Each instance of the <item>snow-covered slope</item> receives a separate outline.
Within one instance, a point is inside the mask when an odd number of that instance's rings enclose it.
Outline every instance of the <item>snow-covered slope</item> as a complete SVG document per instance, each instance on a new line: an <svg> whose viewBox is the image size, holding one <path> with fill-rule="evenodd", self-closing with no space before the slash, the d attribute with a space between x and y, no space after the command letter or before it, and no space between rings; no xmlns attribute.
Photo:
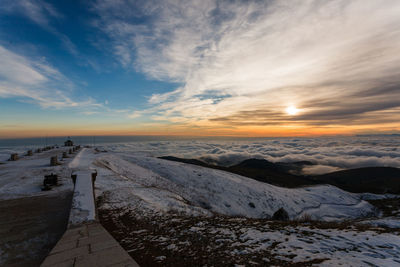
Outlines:
<svg viewBox="0 0 400 267"><path fill-rule="evenodd" d="M335 187L327 185L294 189L281 188L227 172L149 157L132 156L127 154L99 156L94 164L102 168L97 184L101 191L107 191L107 197L116 205L140 205L150 210L175 211L193 214L208 214L217 213L232 216L244 216L254 218L269 218L280 208L284 208L292 219L299 218L307 214L316 219L327 220L334 220L361 217L373 213L373 207L365 201L361 200L359 195L346 192Z"/></svg>
<svg viewBox="0 0 400 267"><path fill-rule="evenodd" d="M25 153L21 153L19 161L6 161L2 165L0 161L0 200L7 199L12 199L22 197L37 195L41 195L56 194L61 191L68 190L72 190L73 186L70 177L70 170L67 164L72 158L60 159L63 152L68 151L68 148L59 148L39 153L34 153L33 156L24 156ZM52 174L51 173L57 174L59 178L59 186L53 187L53 189L49 191L40 191L43 184L44 175ZM56 166L50 166L50 158L57 155L59 158L60 165ZM69 155L72 157L75 155Z"/></svg>
<svg viewBox="0 0 400 267"><path fill-rule="evenodd" d="M0 166L0 198L12 198L41 193L40 188L44 174L54 172L69 178L61 181L64 185L53 190L62 190L66 186L71 187L69 176L72 170L87 170L95 168L100 172L96 184L98 197L104 192L112 205L123 207L131 205L140 206L145 211L182 212L186 214L201 215L211 215L215 213L232 216L243 216L253 218L269 218L280 208L284 208L292 219L308 215L316 219L327 220L334 220L360 217L373 213L374 209L371 205L361 199L360 195L349 193L332 186L321 186L293 189L282 188L259 182L252 179L226 172L197 166L150 157L133 155L128 153L99 153L91 149L84 149L71 161L67 160L66 164L55 167L48 166L49 157L54 154L59 154L62 150L56 150L39 154Z"/></svg>

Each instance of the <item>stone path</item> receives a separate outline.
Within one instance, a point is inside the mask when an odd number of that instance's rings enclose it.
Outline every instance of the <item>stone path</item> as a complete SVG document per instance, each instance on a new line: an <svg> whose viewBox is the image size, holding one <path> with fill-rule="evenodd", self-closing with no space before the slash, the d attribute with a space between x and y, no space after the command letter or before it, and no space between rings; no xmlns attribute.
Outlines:
<svg viewBox="0 0 400 267"><path fill-rule="evenodd" d="M72 205L69 220L68 230L64 234L41 265L42 267L53 266L80 266L84 267L97 266L139 266L118 243L103 227L97 220L96 216L95 199L92 180L92 175L93 171L88 169L87 157L84 157L86 149L83 149L75 158L69 166L75 168L74 175L76 180L74 190Z"/></svg>
<svg viewBox="0 0 400 267"><path fill-rule="evenodd" d="M90 224L86 224L79 227L67 230L60 240L53 249L41 266L43 267L52 266L119 266L139 266L118 243L98 222Z"/></svg>

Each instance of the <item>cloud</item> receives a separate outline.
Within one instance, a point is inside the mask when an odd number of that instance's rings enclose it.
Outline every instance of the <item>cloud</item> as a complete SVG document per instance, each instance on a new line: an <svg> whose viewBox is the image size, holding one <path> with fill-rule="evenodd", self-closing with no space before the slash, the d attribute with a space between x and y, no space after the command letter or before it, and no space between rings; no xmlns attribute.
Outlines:
<svg viewBox="0 0 400 267"><path fill-rule="evenodd" d="M40 0L36 1L28 0L12 0L14 1L5 0L1 8L0 6L0 11L10 13L17 13L25 16L37 24L41 26L49 29L51 28L50 23L50 18L55 18L60 19L64 17L59 13L52 5Z"/></svg>
<svg viewBox="0 0 400 267"><path fill-rule="evenodd" d="M142 116L142 113L138 111L133 111L132 113L127 116L131 119L134 119L139 117Z"/></svg>
<svg viewBox="0 0 400 267"><path fill-rule="evenodd" d="M400 136L368 136L366 137L335 137L313 138L280 138L234 139L222 138L186 139L178 138L161 141L141 141L129 143L107 145L106 149L138 155L159 156L172 156L201 159L207 162L228 166L233 165L250 158L262 158L272 162L285 162L310 161L315 164L304 169L305 174L318 174L343 169L377 166L395 167L400 168L400 151L398 147Z"/></svg>
<svg viewBox="0 0 400 267"><path fill-rule="evenodd" d="M42 59L32 59L15 53L0 45L0 57L2 61L0 65L0 97L7 98L16 98L37 104L44 108L59 108L76 107L93 108L100 106L92 98L82 101L75 101L66 94L74 85L61 73Z"/></svg>
<svg viewBox="0 0 400 267"><path fill-rule="evenodd" d="M200 121L218 125L240 126L245 125L308 125L321 126L333 124L338 125L370 125L381 122L376 118L389 114L382 123L392 124L400 120L400 67L400 55L397 50L400 45L400 2L395 0L379 1L374 0L336 1L173 1L106 1L98 0L92 8L101 18L95 23L111 40L110 45L123 66L142 72L150 78L170 82L178 82L183 85L170 97L170 93L153 95L148 103L166 116L191 119L193 123ZM298 116L289 116L283 112L290 104L302 110Z"/></svg>
<svg viewBox="0 0 400 267"><path fill-rule="evenodd" d="M33 85L48 81L47 77L34 68L33 64L23 57L13 53L3 47L0 47L0 54L3 63L0 66L0 75L9 82L13 82L19 84ZM44 69L55 74L57 72L53 69L48 67Z"/></svg>
<svg viewBox="0 0 400 267"><path fill-rule="evenodd" d="M172 99L178 95L183 91L181 90L183 89L179 88L175 90L167 93L161 94L154 94L149 98L148 102L151 104L158 104Z"/></svg>
<svg viewBox="0 0 400 267"><path fill-rule="evenodd" d="M65 19L64 18L63 14L59 13L52 5L44 1L40 0L4 0L0 9L0 13L12 14L16 14L24 16L47 31L55 35L59 39L66 50L74 56L78 56L79 52L75 45L68 36L62 33L55 28L52 24L52 20L56 19L59 20Z"/></svg>
<svg viewBox="0 0 400 267"><path fill-rule="evenodd" d="M330 166L320 165L314 165L310 166L307 166L302 169L303 174L308 175L319 175L328 173L336 171L341 170L340 168Z"/></svg>

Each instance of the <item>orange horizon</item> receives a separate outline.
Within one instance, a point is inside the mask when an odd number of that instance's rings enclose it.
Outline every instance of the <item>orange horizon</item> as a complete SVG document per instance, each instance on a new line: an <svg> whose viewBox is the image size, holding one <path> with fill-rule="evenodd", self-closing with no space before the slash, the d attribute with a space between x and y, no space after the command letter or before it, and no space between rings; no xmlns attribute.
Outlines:
<svg viewBox="0 0 400 267"><path fill-rule="evenodd" d="M27 124L10 127L4 126L0 127L0 139L25 138L31 138L49 136L57 137L70 136L171 136L194 137L281 137L289 137L342 136L353 136L359 134L387 134L400 133L400 125L397 123L391 123L368 125L330 125L318 126L295 124L260 126L229 126L206 122L201 123L173 124L161 123L115 124L77 124L49 125L45 123L37 124Z"/></svg>
<svg viewBox="0 0 400 267"><path fill-rule="evenodd" d="M72 137L81 136L156 136L195 137L226 137L249 138L295 137L312 137L345 136L350 136L376 134L396 134L400 133L398 130L378 131L354 131L332 130L317 130L311 131L307 130L289 131L271 131L267 132L261 131L212 131L208 130L202 131L165 131L161 132L147 131L103 131L99 130L85 131L68 131L62 130L54 132L55 131L42 131L38 130L36 131L29 131L28 135L26 131L22 131L10 133L4 133L0 132L0 139L16 139L31 138L54 137L65 137L70 136Z"/></svg>

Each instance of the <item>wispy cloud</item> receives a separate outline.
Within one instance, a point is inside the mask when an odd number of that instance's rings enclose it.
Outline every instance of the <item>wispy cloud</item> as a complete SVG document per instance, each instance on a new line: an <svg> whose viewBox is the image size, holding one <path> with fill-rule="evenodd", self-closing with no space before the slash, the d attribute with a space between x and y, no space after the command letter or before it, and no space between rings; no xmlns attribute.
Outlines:
<svg viewBox="0 0 400 267"><path fill-rule="evenodd" d="M65 17L53 7L53 5L41 0L4 0L0 8L0 13L8 13L21 15L26 17L41 27L55 35L61 42L65 49L73 55L78 57L78 50L75 44L71 40L68 36L62 33L55 28L52 23L52 19L61 20Z"/></svg>
<svg viewBox="0 0 400 267"><path fill-rule="evenodd" d="M132 113L127 116L131 119L134 119L139 117L143 114L139 111L133 111Z"/></svg>
<svg viewBox="0 0 400 267"><path fill-rule="evenodd" d="M13 13L17 13L23 15L27 17L34 22L39 25L46 28L51 28L50 23L50 18L56 18L60 19L64 16L58 12L52 5L40 0L12 0L14 1L5 0L0 8L1 12Z"/></svg>
<svg viewBox="0 0 400 267"><path fill-rule="evenodd" d="M331 119L335 125L370 125L381 122L379 115L389 113L391 118L385 117L386 123L400 122L400 55L398 51L400 44L400 2L395 0L313 1L160 1L114 1L98 0L92 8L101 16L96 25L109 36L116 56L124 66L133 68L144 73L150 78L165 81L179 82L183 85L176 92L153 95L149 101L165 117L180 117L190 119L195 123L200 121L208 123L234 125L327 125ZM290 104L298 107L301 111L298 116L291 116L283 112Z"/></svg>
<svg viewBox="0 0 400 267"><path fill-rule="evenodd" d="M0 45L0 55L1 61L0 68L0 97L7 98L18 98L24 101L32 102L37 104L44 108L57 108L80 107L90 108L102 106L96 102L90 98L83 101L76 101L67 95L74 83L70 81L58 70L43 60L29 58L15 53Z"/></svg>

